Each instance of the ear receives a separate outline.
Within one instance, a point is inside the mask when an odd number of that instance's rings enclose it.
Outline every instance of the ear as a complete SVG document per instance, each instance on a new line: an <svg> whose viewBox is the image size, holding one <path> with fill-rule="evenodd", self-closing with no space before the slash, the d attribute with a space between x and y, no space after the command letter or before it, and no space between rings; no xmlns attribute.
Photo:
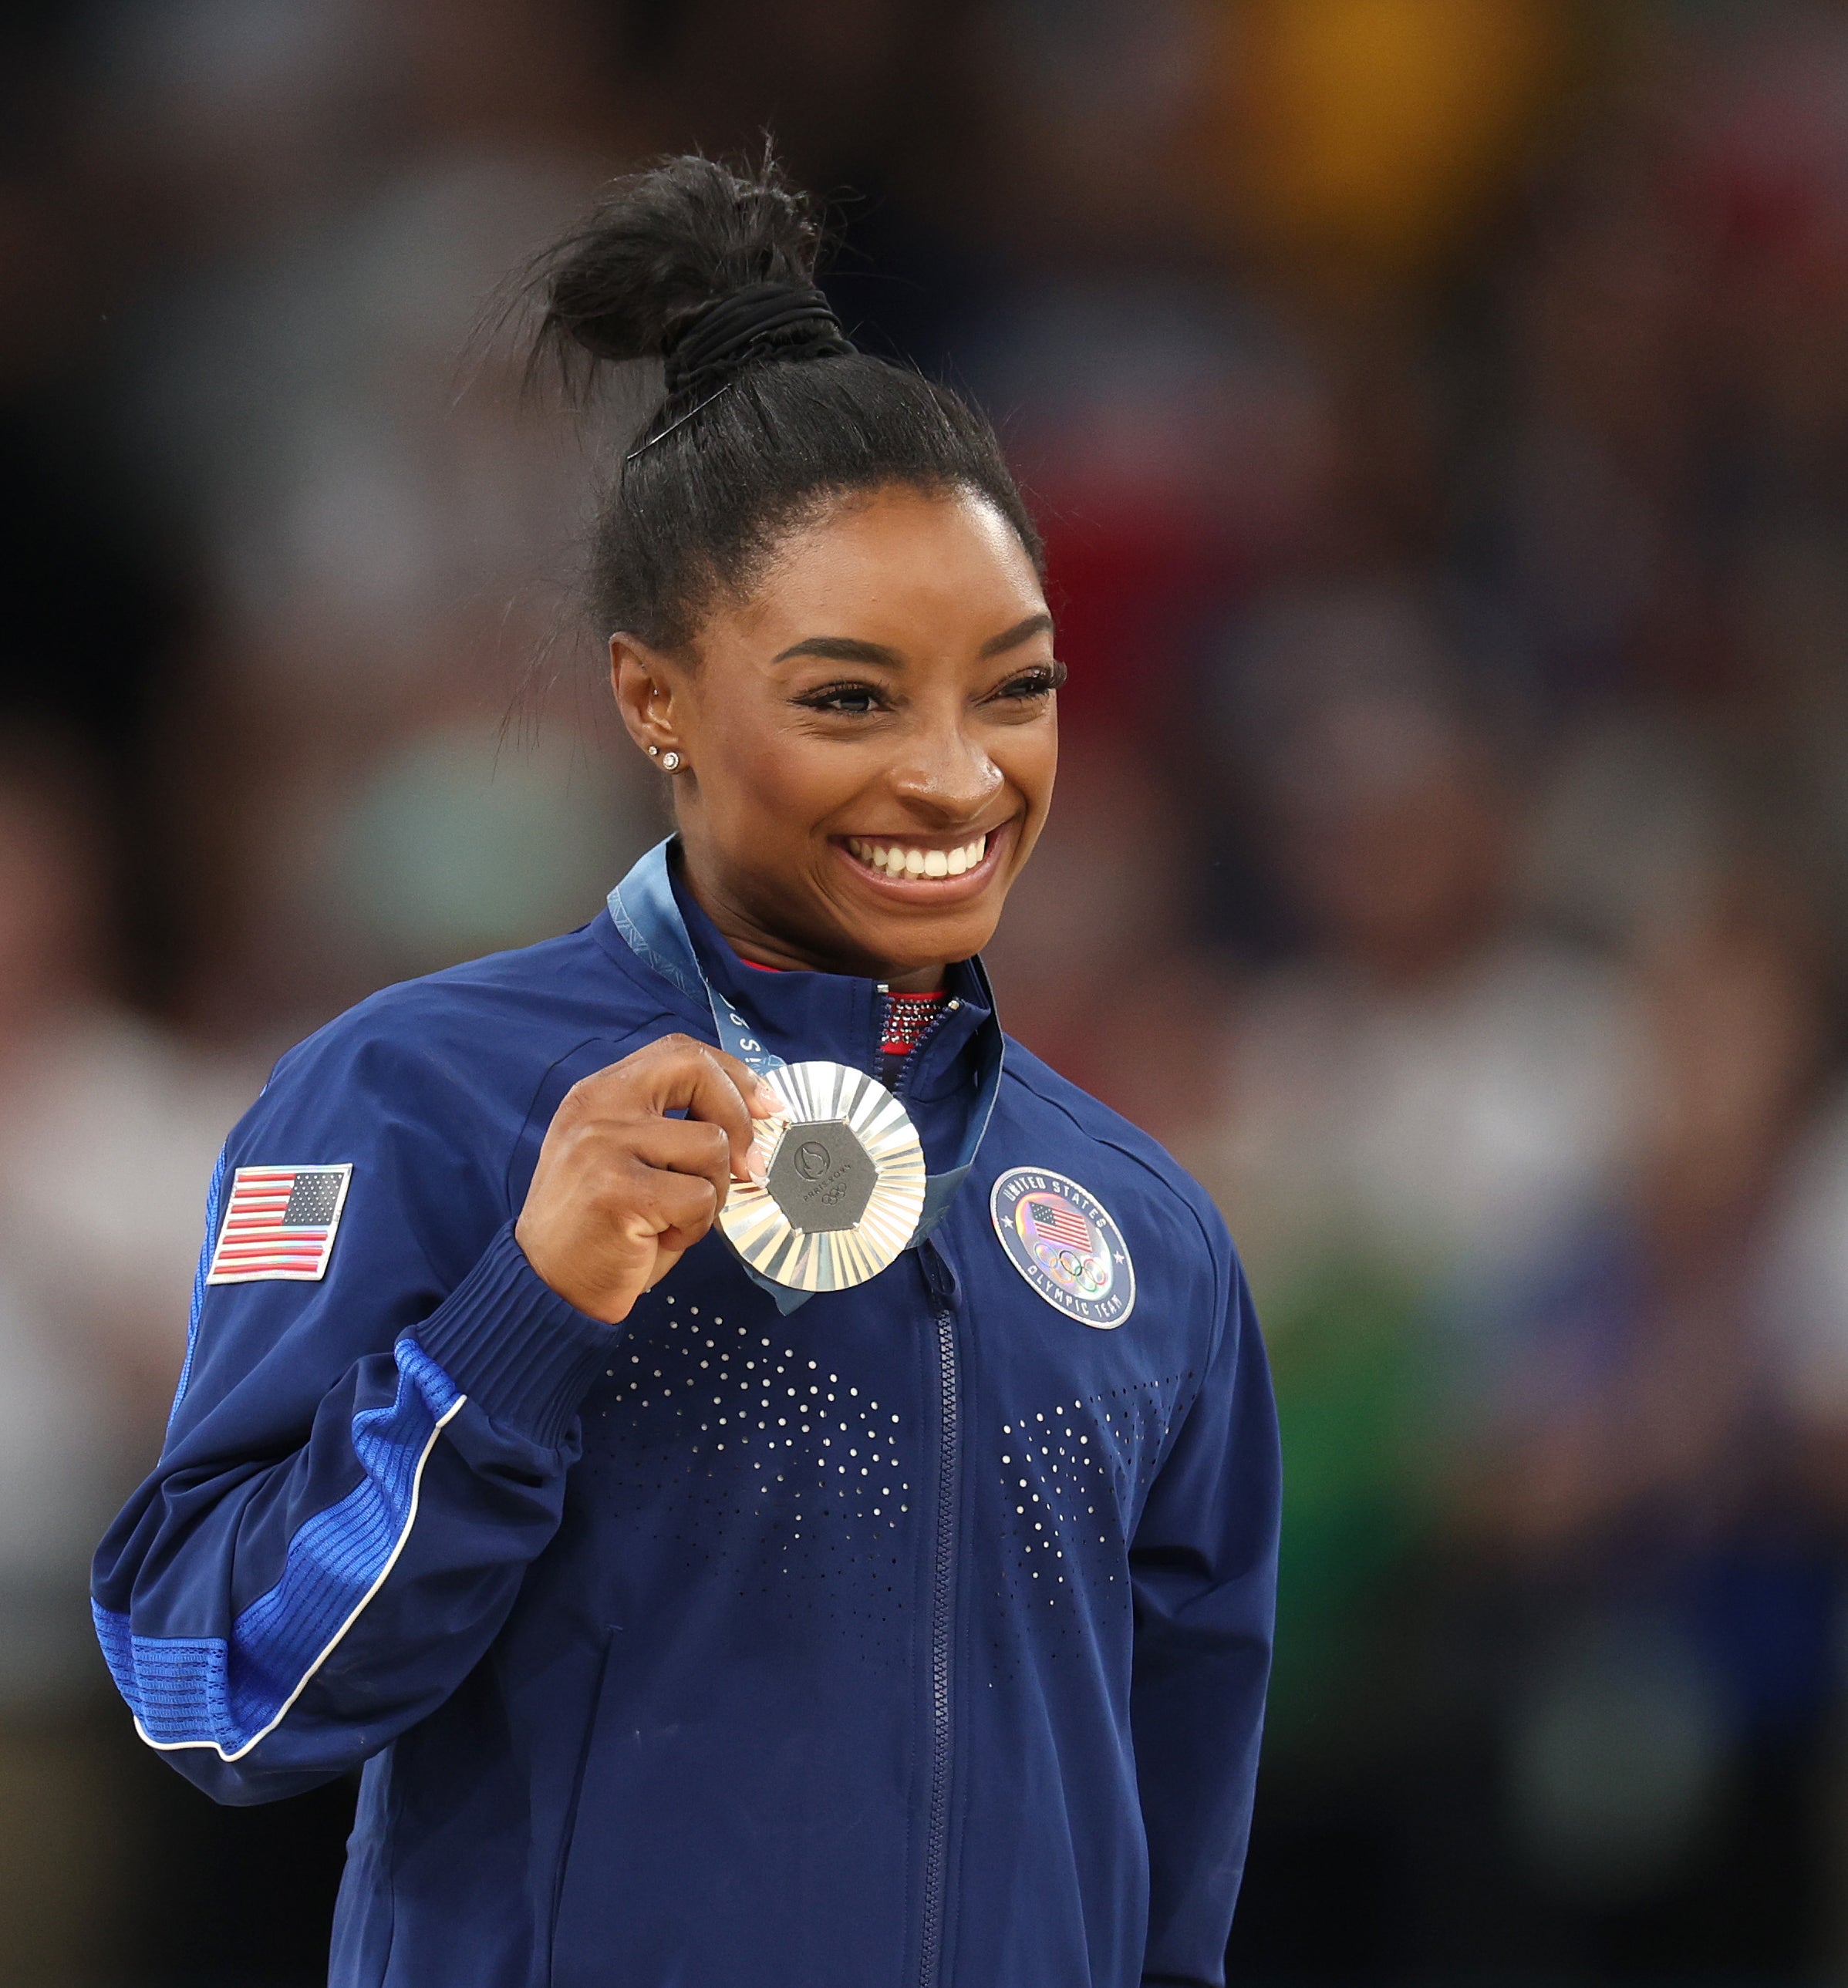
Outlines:
<svg viewBox="0 0 1848 1988"><path fill-rule="evenodd" d="M653 759L671 749L685 752L676 722L675 692L680 674L672 659L628 634L618 633L610 638L611 686L619 712L632 740Z"/></svg>

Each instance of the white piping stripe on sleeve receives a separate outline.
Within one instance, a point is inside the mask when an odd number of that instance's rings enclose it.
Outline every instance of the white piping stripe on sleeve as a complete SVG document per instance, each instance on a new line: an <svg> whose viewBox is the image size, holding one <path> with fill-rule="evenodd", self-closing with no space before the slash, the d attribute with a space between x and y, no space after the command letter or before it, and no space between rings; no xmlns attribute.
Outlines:
<svg viewBox="0 0 1848 1988"><path fill-rule="evenodd" d="M225 1763L235 1763L249 1753L279 1726L321 1668L324 1665L383 1586L408 1540L418 1514L424 1469L444 1428L462 1408L469 1398L459 1395L435 1423L414 1471L411 1497L403 1529L377 1577L268 1723L241 1746L228 1753L215 1740L184 1740L161 1743L151 1738L137 1717L134 1722L138 1735L152 1749L162 1751L207 1749L215 1751Z"/></svg>

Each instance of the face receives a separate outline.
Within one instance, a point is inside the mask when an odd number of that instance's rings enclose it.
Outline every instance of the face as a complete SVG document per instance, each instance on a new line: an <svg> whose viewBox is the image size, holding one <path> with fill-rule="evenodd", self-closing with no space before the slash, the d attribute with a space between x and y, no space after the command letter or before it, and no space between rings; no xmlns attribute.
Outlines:
<svg viewBox="0 0 1848 1988"><path fill-rule="evenodd" d="M620 635L611 642L615 688L627 725L638 745L682 756L673 789L690 882L713 921L742 955L769 965L815 967L927 986L946 962L969 957L986 944L1046 818L1056 767L1055 691L1063 671L1053 658L1051 620L1032 564L1010 524L981 499L895 489L845 502L790 539L750 597L715 608L686 659L668 658Z"/></svg>

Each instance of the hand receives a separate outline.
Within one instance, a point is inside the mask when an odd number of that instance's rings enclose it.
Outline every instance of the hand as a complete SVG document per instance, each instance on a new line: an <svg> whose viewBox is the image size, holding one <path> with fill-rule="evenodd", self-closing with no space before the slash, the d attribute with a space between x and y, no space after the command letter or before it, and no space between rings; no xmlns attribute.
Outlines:
<svg viewBox="0 0 1848 1988"><path fill-rule="evenodd" d="M774 1116L782 1107L743 1062L682 1034L667 1036L575 1084L562 1101L547 1131L515 1234L535 1273L575 1307L611 1325L624 1320L640 1295L658 1283L712 1225L733 1182L763 1177L753 1146L753 1120Z"/></svg>

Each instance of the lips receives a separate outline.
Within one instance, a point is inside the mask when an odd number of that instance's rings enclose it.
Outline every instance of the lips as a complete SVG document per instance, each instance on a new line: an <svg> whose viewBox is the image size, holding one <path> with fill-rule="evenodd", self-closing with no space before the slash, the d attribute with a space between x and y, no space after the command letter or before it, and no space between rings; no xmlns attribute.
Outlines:
<svg viewBox="0 0 1848 1988"><path fill-rule="evenodd" d="M855 860L874 872L890 878L920 881L956 879L979 867L987 854L991 838L986 833L953 848L927 847L892 839L848 837L843 844Z"/></svg>

